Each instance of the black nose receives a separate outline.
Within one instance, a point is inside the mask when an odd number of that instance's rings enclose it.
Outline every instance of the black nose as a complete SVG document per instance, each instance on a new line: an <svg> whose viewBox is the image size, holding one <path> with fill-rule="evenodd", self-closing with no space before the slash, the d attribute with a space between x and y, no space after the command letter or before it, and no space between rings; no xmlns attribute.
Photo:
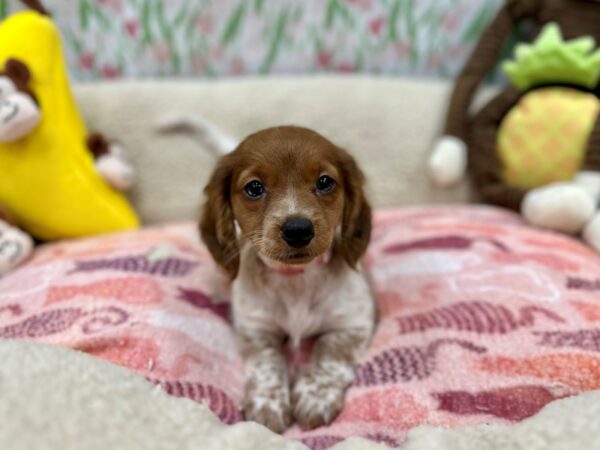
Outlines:
<svg viewBox="0 0 600 450"><path fill-rule="evenodd" d="M301 248L307 246L314 236L314 229L313 224L310 220L303 218L288 218L281 228L281 233L283 238L287 243L290 246L294 248Z"/></svg>

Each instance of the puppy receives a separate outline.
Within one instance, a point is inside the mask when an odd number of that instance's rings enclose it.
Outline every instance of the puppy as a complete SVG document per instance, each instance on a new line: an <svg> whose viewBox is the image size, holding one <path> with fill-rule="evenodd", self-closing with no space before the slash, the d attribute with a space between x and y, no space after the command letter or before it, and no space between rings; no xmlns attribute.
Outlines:
<svg viewBox="0 0 600 450"><path fill-rule="evenodd" d="M277 432L283 432L295 420L302 428L311 429L331 422L342 408L346 389L354 380L354 366L371 338L375 319L375 309L369 286L359 267L359 261L368 246L371 229L371 209L363 193L364 176L351 156L322 136L306 128L284 126L264 130L247 137L235 150L221 158L205 189L205 201L200 227L201 236L215 260L233 278L232 293L233 320L245 364L246 387L243 407L246 419L258 422ZM308 337L315 338L308 364L294 382L290 382L282 348L286 339L295 346Z"/></svg>

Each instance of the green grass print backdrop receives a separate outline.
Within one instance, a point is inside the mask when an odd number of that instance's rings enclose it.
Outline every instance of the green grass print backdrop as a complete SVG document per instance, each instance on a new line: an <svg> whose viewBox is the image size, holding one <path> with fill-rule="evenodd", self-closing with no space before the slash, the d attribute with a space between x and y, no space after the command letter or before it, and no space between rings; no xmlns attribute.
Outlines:
<svg viewBox="0 0 600 450"><path fill-rule="evenodd" d="M276 73L308 73L330 71L437 77L447 78L455 76L484 28L502 4L502 0L43 0L61 29L72 76L80 80L126 77L177 76L223 76ZM17 0L0 0L0 17L19 9Z"/></svg>

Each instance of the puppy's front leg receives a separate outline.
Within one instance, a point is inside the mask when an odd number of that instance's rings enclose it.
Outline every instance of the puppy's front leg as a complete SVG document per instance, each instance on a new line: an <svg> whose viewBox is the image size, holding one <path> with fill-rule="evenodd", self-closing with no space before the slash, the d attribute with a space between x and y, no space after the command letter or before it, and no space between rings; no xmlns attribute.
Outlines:
<svg viewBox="0 0 600 450"><path fill-rule="evenodd" d="M343 407L346 389L353 381L355 367L370 338L370 330L364 329L353 329L327 332L318 338L313 348L309 365L296 382L292 393L293 411L296 422L304 429L312 429L329 423L336 417Z"/></svg>
<svg viewBox="0 0 600 450"><path fill-rule="evenodd" d="M245 374L246 378L245 397L243 406L246 420L255 421L278 433L285 431L291 424L291 411L289 385L285 359L282 353L282 337L264 332L248 332L240 334L241 346L245 364Z"/></svg>

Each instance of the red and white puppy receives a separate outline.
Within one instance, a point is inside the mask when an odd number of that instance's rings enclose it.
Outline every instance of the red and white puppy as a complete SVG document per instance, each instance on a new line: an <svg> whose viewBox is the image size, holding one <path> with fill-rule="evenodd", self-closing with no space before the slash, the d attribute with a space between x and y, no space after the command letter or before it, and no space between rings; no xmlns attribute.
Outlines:
<svg viewBox="0 0 600 450"><path fill-rule="evenodd" d="M246 418L263 424L277 432L283 431L295 420L302 428L313 428L331 422L342 408L346 389L354 380L354 367L371 337L375 319L375 310L369 286L359 267L359 261L367 248L371 229L371 210L363 191L364 178L351 155L315 132L301 127L284 126L263 130L248 137L232 152L221 158L205 190L206 199L200 224L201 235L217 263L225 269L233 280L232 296L233 318L245 363L246 387L244 406ZM308 365L291 386L282 347L287 338L294 345L309 337L316 337Z"/></svg>

